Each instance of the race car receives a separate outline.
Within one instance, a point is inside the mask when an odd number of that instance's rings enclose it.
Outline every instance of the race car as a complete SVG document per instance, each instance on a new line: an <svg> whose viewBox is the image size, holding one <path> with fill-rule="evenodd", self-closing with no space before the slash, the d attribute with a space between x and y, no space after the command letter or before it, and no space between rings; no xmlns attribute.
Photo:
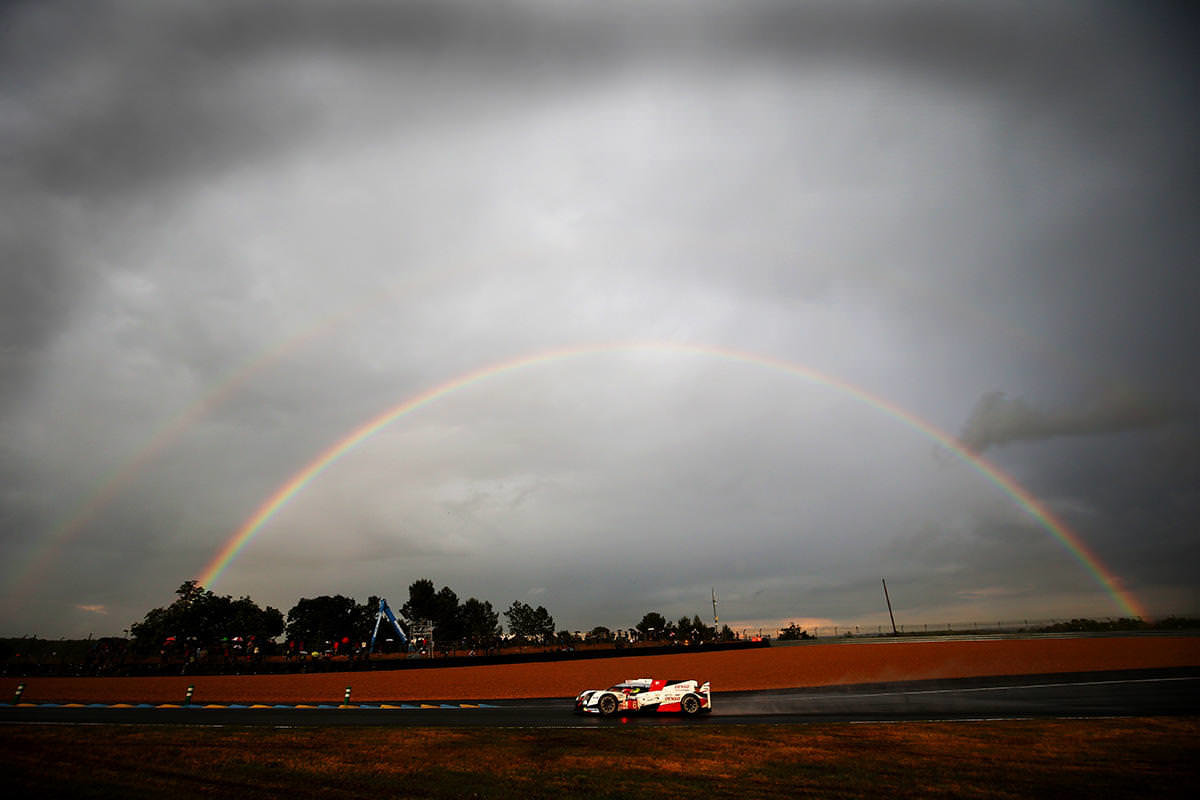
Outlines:
<svg viewBox="0 0 1200 800"><path fill-rule="evenodd" d="M585 690L578 695L575 701L575 712L580 713L594 713L603 716L610 716L619 712L675 712L690 716L711 711L710 683L706 681L702 684L695 680L670 680L636 677L602 690Z"/></svg>

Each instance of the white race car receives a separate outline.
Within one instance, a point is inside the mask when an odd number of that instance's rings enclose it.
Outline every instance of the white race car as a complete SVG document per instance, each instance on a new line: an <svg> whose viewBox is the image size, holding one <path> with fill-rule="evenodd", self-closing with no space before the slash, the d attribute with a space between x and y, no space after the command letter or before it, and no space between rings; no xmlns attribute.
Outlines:
<svg viewBox="0 0 1200 800"><path fill-rule="evenodd" d="M594 713L603 716L610 716L619 712L675 712L690 716L711 710L710 684L706 681L702 684L695 680L668 680L648 678L639 678L628 680L603 690L586 690L578 695L575 701L575 712L580 713Z"/></svg>

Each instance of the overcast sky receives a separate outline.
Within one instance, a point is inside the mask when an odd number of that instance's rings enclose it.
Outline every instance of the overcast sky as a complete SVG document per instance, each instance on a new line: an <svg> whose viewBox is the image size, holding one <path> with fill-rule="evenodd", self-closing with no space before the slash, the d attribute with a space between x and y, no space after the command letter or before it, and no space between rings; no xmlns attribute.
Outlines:
<svg viewBox="0 0 1200 800"><path fill-rule="evenodd" d="M879 579L886 576L899 623L1124 615L1125 611L1063 542L969 461L839 384L847 384L955 436L1046 504L1152 615L1200 612L1200 380L1200 161L1194 16L1166 4L677 2L38 2L6 4L0 20L0 635L117 634L198 574L258 507L308 463L373 416L468 372L549 349L650 341L732 349L821 372L819 381L753 362L658 347L578 355L477 380L402 417L322 472L263 526L212 588L288 610L302 596L380 594L400 604L421 576L506 609L514 599L548 607L561 628L630 627L647 611L708 617L710 587L720 593L722 621L875 624L887 620Z"/></svg>

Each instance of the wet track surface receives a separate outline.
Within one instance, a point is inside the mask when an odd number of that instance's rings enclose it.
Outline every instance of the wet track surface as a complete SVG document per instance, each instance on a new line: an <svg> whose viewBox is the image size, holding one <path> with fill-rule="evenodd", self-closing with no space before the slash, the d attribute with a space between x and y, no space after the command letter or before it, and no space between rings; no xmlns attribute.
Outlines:
<svg viewBox="0 0 1200 800"><path fill-rule="evenodd" d="M129 724L204 725L296 727L346 725L363 726L607 727L614 725L774 724L960 719L1200 715L1200 667L1133 671L978 678L751 692L713 692L713 712L691 719L665 714L630 715L604 719L571 713L572 698L479 701L309 706L199 705L188 707L0 705L0 723Z"/></svg>

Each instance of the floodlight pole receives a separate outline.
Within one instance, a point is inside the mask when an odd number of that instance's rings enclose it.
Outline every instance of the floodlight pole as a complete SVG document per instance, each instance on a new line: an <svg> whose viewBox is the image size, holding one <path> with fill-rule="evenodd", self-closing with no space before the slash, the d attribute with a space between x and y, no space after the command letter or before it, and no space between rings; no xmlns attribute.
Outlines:
<svg viewBox="0 0 1200 800"><path fill-rule="evenodd" d="M714 618L714 627L719 624L719 618L717 608L718 599L714 587L712 590L712 602Z"/></svg>
<svg viewBox="0 0 1200 800"><path fill-rule="evenodd" d="M893 630L893 635L898 635L894 618L894 616L886 584L886 579L881 579L882 581L884 591Z"/></svg>

